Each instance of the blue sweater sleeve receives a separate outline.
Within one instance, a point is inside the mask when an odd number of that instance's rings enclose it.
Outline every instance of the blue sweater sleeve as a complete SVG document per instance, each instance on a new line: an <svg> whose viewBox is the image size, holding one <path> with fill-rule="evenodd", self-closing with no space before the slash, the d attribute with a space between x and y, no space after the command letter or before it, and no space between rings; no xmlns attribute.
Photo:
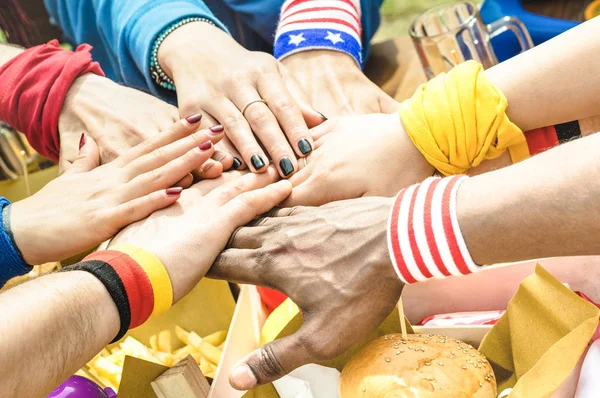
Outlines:
<svg viewBox="0 0 600 398"><path fill-rule="evenodd" d="M151 78L150 69L150 52L154 41L160 33L173 23L187 17L201 17L209 20L222 29L227 30L203 2L198 0L45 0L46 6L53 22L61 27L67 39L77 44L88 43L94 46L93 56L101 65L108 77L127 85L151 92L156 95L162 95Z"/></svg>

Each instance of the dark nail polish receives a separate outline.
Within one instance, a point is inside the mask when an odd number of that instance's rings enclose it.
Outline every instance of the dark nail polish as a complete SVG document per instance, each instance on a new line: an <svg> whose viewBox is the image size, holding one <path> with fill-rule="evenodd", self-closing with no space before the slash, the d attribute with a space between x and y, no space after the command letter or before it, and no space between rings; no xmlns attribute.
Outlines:
<svg viewBox="0 0 600 398"><path fill-rule="evenodd" d="M328 119L327 117L318 111L314 109L313 109L315 113L317 113L323 120L327 121Z"/></svg>
<svg viewBox="0 0 600 398"><path fill-rule="evenodd" d="M186 121L190 124L194 124L200 122L200 121L202 118L202 114L197 114L193 115L186 117Z"/></svg>
<svg viewBox="0 0 600 398"><path fill-rule="evenodd" d="M207 141L207 142L200 144L198 147L200 150L205 151L211 148L212 147L212 143L211 141Z"/></svg>
<svg viewBox="0 0 600 398"><path fill-rule="evenodd" d="M182 187L173 187L166 189L166 194L169 196L173 196L180 195L183 189Z"/></svg>
<svg viewBox="0 0 600 398"><path fill-rule="evenodd" d="M85 133L82 133L80 138L79 145L79 149L80 149L84 146L86 142L86 138Z"/></svg>
<svg viewBox="0 0 600 398"><path fill-rule="evenodd" d="M224 129L225 128L221 125L216 125L209 128L209 130L213 133L218 134L216 133L221 133Z"/></svg>
<svg viewBox="0 0 600 398"><path fill-rule="evenodd" d="M252 155L251 160L252 166L256 169L254 170L259 170L263 168L265 165L265 164L261 157L257 155Z"/></svg>
<svg viewBox="0 0 600 398"><path fill-rule="evenodd" d="M290 159L291 158L286 157L282 159L281 159L279 163L281 169L283 173L286 177L292 173L294 172L294 167Z"/></svg>
<svg viewBox="0 0 600 398"><path fill-rule="evenodd" d="M311 152L312 151L312 147L310 143L307 139L301 139L298 143L298 148L300 149L301 153L305 155Z"/></svg>
<svg viewBox="0 0 600 398"><path fill-rule="evenodd" d="M236 157L234 157L233 160L232 168L235 170L239 169L240 168L242 164L240 160Z"/></svg>

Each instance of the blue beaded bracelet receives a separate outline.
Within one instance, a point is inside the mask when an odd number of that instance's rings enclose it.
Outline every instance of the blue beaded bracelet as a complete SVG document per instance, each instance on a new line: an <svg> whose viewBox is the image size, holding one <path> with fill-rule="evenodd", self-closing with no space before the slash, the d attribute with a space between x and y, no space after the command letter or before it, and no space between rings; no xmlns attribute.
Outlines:
<svg viewBox="0 0 600 398"><path fill-rule="evenodd" d="M180 27L188 23L195 22L205 22L210 24L216 26L211 20L201 17L189 17L178 21L170 25L160 33L154 42L150 56L150 68L151 76L157 85L169 90L175 91L175 85L173 80L164 72L159 63L157 56L159 47L168 35Z"/></svg>

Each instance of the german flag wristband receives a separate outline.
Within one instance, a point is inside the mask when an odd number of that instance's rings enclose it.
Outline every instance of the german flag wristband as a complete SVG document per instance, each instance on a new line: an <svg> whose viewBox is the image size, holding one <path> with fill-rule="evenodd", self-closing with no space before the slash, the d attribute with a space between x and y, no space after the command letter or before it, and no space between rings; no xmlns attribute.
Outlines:
<svg viewBox="0 0 600 398"><path fill-rule="evenodd" d="M398 194L392 207L388 223L388 247L393 266L399 277L403 282L410 284L433 278L442 278L454 275L464 275L478 271L481 267L474 262L467 248L458 223L456 208L456 196L461 183L469 177L460 175L446 178L433 177L403 190Z"/></svg>

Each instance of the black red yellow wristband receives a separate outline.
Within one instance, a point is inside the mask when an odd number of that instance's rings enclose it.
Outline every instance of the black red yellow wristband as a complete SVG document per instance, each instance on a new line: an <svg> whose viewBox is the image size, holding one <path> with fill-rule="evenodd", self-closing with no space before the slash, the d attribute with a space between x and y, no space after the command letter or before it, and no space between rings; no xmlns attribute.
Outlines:
<svg viewBox="0 0 600 398"><path fill-rule="evenodd" d="M573 122L564 123L540 128L528 131L525 134L530 154L532 156L545 151L551 148L574 139L582 136L578 120Z"/></svg>
<svg viewBox="0 0 600 398"><path fill-rule="evenodd" d="M122 338L128 330L141 325L152 315L162 313L169 309L172 304L173 297L171 281L165 268L158 258L143 249L129 245L117 245L108 250L95 252L86 257L82 262L62 269L66 271L79 270L90 272L104 284L115 303L119 313L121 325L118 333L113 342Z"/></svg>

